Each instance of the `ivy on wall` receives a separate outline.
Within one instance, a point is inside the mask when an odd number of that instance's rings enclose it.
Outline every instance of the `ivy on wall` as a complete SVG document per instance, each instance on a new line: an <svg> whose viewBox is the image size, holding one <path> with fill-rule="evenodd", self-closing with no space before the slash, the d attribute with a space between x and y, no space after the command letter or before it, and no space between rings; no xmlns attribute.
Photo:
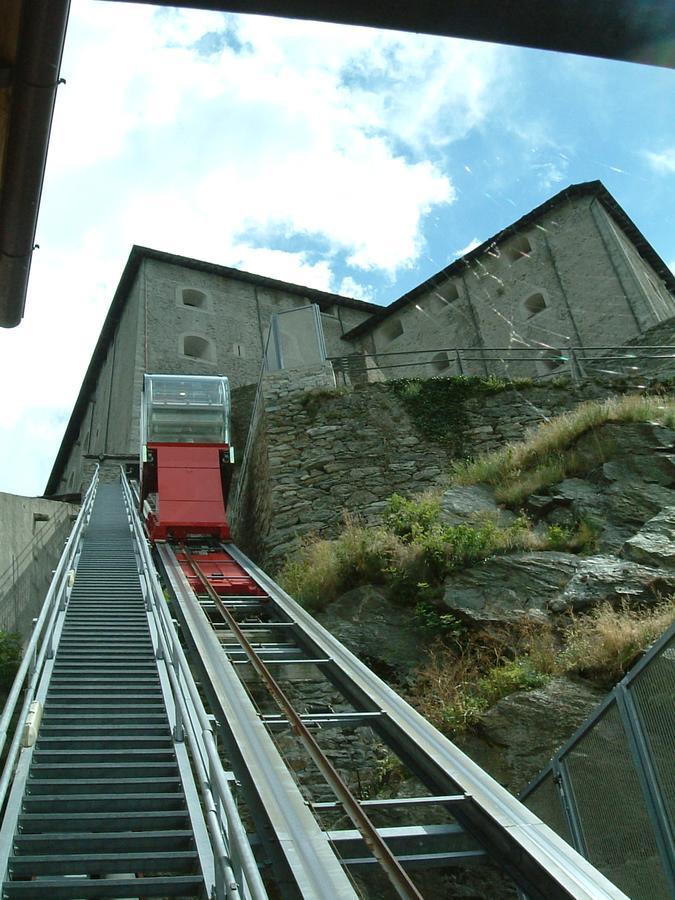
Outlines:
<svg viewBox="0 0 675 900"><path fill-rule="evenodd" d="M387 384L388 389L401 400L419 432L427 439L448 444L456 456L465 456L465 435L468 425L466 401L482 395L494 394L519 387L532 386L532 381L524 379L508 381L493 377L483 378L472 376L455 376L451 377L425 379L409 378L392 381Z"/></svg>

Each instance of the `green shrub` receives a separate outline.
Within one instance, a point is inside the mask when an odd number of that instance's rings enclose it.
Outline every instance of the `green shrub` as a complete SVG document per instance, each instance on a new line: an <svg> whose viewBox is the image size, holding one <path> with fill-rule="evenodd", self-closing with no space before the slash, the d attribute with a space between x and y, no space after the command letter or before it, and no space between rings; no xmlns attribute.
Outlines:
<svg viewBox="0 0 675 900"><path fill-rule="evenodd" d="M277 577L280 585L299 601L314 609L321 608L348 589L363 584L384 584L405 552L400 540L386 528L368 528L347 521L343 531L337 540L309 540L296 555L287 559Z"/></svg>
<svg viewBox="0 0 675 900"><path fill-rule="evenodd" d="M22 659L22 642L19 634L0 631L0 690L6 691L11 687Z"/></svg>
<svg viewBox="0 0 675 900"><path fill-rule="evenodd" d="M521 690L530 690L545 684L547 680L546 675L537 671L532 661L527 657L519 657L515 659L494 667L477 683L476 694L490 707L509 694Z"/></svg>
<svg viewBox="0 0 675 900"><path fill-rule="evenodd" d="M401 537L411 539L414 535L425 531L440 521L441 504L440 498L428 492L412 499L406 498L396 493L389 498L385 514L385 521L388 527Z"/></svg>
<svg viewBox="0 0 675 900"><path fill-rule="evenodd" d="M441 607L426 600L420 600L414 608L415 618L420 627L430 630L436 635L459 637L466 633L466 626L452 613L443 612ZM418 587L420 594L430 586L422 582Z"/></svg>

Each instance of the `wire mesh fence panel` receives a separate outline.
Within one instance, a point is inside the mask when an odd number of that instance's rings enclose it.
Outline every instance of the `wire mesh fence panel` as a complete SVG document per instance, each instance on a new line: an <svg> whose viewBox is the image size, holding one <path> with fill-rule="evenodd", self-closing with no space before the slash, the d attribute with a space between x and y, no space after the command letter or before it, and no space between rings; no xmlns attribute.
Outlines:
<svg viewBox="0 0 675 900"><path fill-rule="evenodd" d="M671 834L675 824L675 635L664 646L659 654L637 676L630 685L630 691L636 706L656 777Z"/></svg>
<svg viewBox="0 0 675 900"><path fill-rule="evenodd" d="M667 900L671 896L661 862L652 823L631 754L628 740L622 725L617 703L613 701L601 717L565 755L564 760L570 778L577 810L590 861L633 900Z"/></svg>
<svg viewBox="0 0 675 900"><path fill-rule="evenodd" d="M549 773L532 792L527 798L526 804L529 809L566 841L573 843L567 821L561 802L559 791L552 772Z"/></svg>

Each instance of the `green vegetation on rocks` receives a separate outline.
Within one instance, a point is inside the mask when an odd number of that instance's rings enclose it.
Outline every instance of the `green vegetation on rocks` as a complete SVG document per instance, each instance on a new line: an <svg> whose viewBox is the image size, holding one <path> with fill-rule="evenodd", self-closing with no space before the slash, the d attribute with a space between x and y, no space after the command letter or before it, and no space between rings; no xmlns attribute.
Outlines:
<svg viewBox="0 0 675 900"><path fill-rule="evenodd" d="M7 691L11 686L22 659L22 641L18 634L0 631L0 690Z"/></svg>
<svg viewBox="0 0 675 900"><path fill-rule="evenodd" d="M350 519L346 520L344 528L336 540L309 540L299 552L287 560L277 577L283 587L313 610L321 608L349 589L364 584L386 585L393 599L405 602L415 602L423 590L427 596L438 595L444 579L449 573L472 565L496 554L521 550L566 549L576 553L583 548L590 532L586 524L575 530L555 526L536 532L530 521L522 515L504 528L487 515L472 524L449 525L442 522L440 498L429 493L410 499L395 494L390 498L384 524L378 527L365 527Z"/></svg>
<svg viewBox="0 0 675 900"><path fill-rule="evenodd" d="M530 624L476 636L472 641L437 641L420 671L410 699L433 724L446 734L454 736L478 724L483 713L505 696L520 690L530 690L543 685L552 676L582 676L600 688L609 689L627 673L647 647L675 622L675 600L669 599L649 609L631 609L626 604L616 610L606 603L586 615L574 618L556 633L551 626Z"/></svg>

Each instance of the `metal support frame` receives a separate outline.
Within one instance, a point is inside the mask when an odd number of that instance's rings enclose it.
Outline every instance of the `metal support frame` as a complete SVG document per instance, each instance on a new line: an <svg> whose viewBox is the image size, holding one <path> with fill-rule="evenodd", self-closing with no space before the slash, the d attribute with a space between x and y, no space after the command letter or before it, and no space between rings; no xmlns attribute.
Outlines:
<svg viewBox="0 0 675 900"><path fill-rule="evenodd" d="M328 837L313 816L255 709L234 667L225 654L169 545L158 544L157 552L168 585L174 597L182 629L200 673L201 684L217 717L225 748L256 824L263 851L273 866L275 877L285 900L304 898L315 900L355 899L357 895L333 850Z"/></svg>

